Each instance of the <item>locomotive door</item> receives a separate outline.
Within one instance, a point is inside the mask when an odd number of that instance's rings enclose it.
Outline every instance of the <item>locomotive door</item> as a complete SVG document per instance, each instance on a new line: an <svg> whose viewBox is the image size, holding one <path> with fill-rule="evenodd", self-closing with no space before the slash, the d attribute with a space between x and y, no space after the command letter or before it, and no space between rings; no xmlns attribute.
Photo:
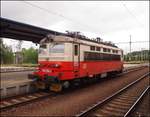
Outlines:
<svg viewBox="0 0 150 117"><path fill-rule="evenodd" d="M79 75L80 61L80 45L78 44L73 44L73 52L74 50L73 55L73 66L75 77L78 77Z"/></svg>

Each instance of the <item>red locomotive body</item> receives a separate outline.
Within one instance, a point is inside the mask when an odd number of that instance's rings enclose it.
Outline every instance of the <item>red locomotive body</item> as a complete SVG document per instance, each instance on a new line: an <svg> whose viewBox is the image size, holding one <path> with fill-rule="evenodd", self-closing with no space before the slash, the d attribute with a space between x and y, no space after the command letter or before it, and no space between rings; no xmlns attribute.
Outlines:
<svg viewBox="0 0 150 117"><path fill-rule="evenodd" d="M39 66L36 72L34 72L34 78L36 78L36 86L40 88L51 88L49 89L56 91L60 91L63 87L67 87L71 84L69 83L76 80L80 80L85 79L98 77L101 78L105 77L109 73L113 73L111 72L117 73L122 71L123 67L122 55L123 51L114 45L109 43L100 42L100 40L96 41L86 39L72 38L74 37L64 36L51 36L51 37L43 39L43 42L41 42L39 52Z"/></svg>

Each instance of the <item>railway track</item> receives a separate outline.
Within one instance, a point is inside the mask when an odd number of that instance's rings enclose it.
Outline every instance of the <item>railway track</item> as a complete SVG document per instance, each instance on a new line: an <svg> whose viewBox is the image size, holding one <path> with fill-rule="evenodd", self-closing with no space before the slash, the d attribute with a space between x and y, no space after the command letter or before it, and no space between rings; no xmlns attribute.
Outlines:
<svg viewBox="0 0 150 117"><path fill-rule="evenodd" d="M128 112L125 114L125 117L127 117L127 116L135 116L135 115L133 115L133 111L135 111L137 108L140 108L138 107L139 106L138 104L142 101L142 99L145 97L147 93L149 92L150 89L150 86L147 87L138 98L135 103L132 105L132 107L128 110ZM143 115L145 115L145 116L150 116L150 115L148 115L148 113L142 113L142 114L139 113L138 116L141 116L143 114ZM149 99L148 99L149 100ZM147 115L146 114L147 114Z"/></svg>
<svg viewBox="0 0 150 117"><path fill-rule="evenodd" d="M147 79L145 78L149 78L149 73L147 73L135 81L126 86L118 91L112 95L97 103L89 107L88 108L77 115L76 115L77 117L88 116L122 116L126 117L130 115L134 108L136 108L137 103L141 100L145 93L149 90L149 86L146 87L146 89L144 83L142 86L141 84L145 82L143 81Z"/></svg>
<svg viewBox="0 0 150 117"><path fill-rule="evenodd" d="M36 92L32 94L28 94L23 96L18 96L7 99L5 99L1 100L0 105L0 109L1 111L4 110L14 107L24 104L30 103L30 102L34 103L32 102L48 97L53 95L57 95L55 93L49 92L50 93L44 92ZM140 67L138 67L124 71L123 73L116 75L119 76L124 75L131 72L137 71L144 68L144 66Z"/></svg>
<svg viewBox="0 0 150 117"><path fill-rule="evenodd" d="M36 101L40 99L43 99L50 96L54 96L55 94L54 93L40 92L36 92L36 93L24 95L22 96L17 96L12 98L6 99L1 100L0 104L0 108L1 112L3 110L5 110L9 108L15 107L20 105L25 104Z"/></svg>
<svg viewBox="0 0 150 117"><path fill-rule="evenodd" d="M150 117L150 110L149 112L150 108L150 96L149 98L150 94L150 88L144 93L143 94L139 99L134 108L130 111L129 116L136 117L141 117L139 116L143 117L147 117L145 116Z"/></svg>

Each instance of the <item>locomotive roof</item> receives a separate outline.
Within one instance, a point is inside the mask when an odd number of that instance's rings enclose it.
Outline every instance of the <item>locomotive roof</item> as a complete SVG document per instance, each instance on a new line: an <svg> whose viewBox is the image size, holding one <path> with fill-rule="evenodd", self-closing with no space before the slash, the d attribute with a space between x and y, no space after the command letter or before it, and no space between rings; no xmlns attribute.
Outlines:
<svg viewBox="0 0 150 117"><path fill-rule="evenodd" d="M108 42L103 42L101 38L99 37L91 39L85 36L80 34L80 32L70 32L72 33L68 32L67 35L68 36L70 37L79 39L87 41L92 42L99 44L101 44L109 46L118 48L115 44Z"/></svg>
<svg viewBox="0 0 150 117"><path fill-rule="evenodd" d="M115 46L111 46L108 44L103 44L103 43L92 40L86 39L80 39L76 37L74 39L73 37L58 35L60 36L48 35L47 37L43 38L40 42L40 44L49 43L53 43L51 42L58 43L69 43L67 42L71 43L75 43L87 45L94 46L100 46L106 48L114 48L119 49L119 48Z"/></svg>

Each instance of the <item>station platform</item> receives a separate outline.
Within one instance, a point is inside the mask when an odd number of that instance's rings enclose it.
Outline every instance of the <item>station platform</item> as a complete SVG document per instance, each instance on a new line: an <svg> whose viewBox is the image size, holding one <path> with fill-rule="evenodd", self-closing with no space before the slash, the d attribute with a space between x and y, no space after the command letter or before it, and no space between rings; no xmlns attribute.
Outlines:
<svg viewBox="0 0 150 117"><path fill-rule="evenodd" d="M0 69L0 73L7 72L11 72L24 71L33 71L37 68L33 67L22 67L8 66L3 67L5 66L1 66Z"/></svg>
<svg viewBox="0 0 150 117"><path fill-rule="evenodd" d="M29 79L28 78L28 74L30 74L34 71L23 71L19 72L6 72L0 73L1 77L0 78L1 83L0 81L0 94L1 98L5 98L18 95L29 93L34 92L36 90L34 86L32 84L33 80Z"/></svg>
<svg viewBox="0 0 150 117"><path fill-rule="evenodd" d="M11 97L12 96L24 94L34 92L35 90L35 88L32 84L33 80L29 79L23 79L21 80L10 80L6 81L6 80L1 82L0 88L0 92L1 98Z"/></svg>

